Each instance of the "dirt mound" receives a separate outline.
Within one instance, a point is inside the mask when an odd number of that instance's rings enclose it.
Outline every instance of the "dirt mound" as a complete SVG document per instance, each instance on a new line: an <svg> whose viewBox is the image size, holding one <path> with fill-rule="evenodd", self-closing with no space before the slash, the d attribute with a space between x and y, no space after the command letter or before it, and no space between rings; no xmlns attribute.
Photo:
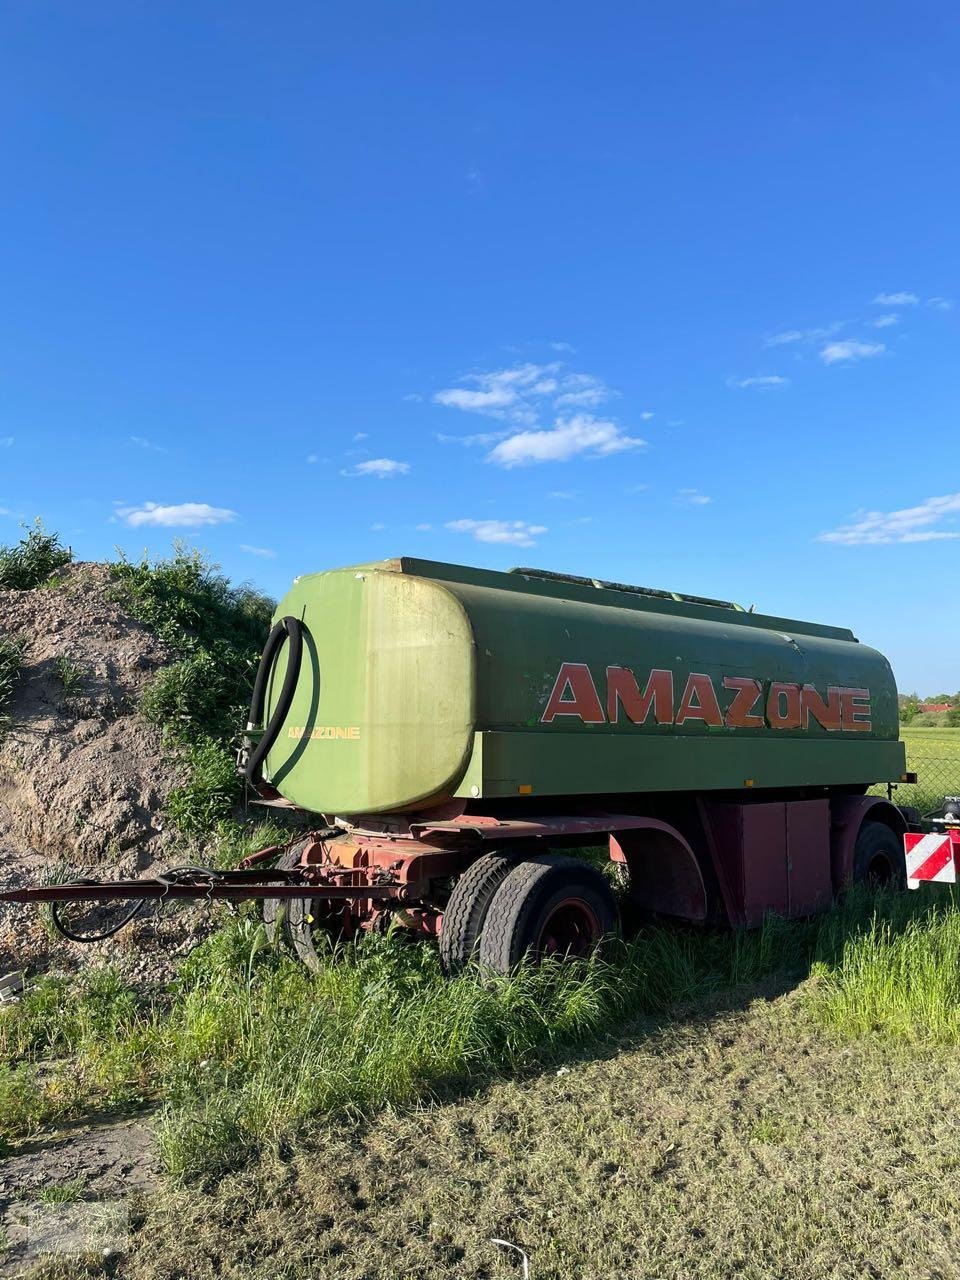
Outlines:
<svg viewBox="0 0 960 1280"><path fill-rule="evenodd" d="M167 841L162 822L163 803L179 776L177 766L162 750L160 730L136 713L141 693L160 667L172 660L170 651L111 598L111 580L108 566L80 563L61 570L54 585L24 591L0 590L0 635L20 637L26 644L21 672L7 713L11 722L0 745L0 849L31 862L31 854L79 867L97 866L140 872L160 855Z"/></svg>

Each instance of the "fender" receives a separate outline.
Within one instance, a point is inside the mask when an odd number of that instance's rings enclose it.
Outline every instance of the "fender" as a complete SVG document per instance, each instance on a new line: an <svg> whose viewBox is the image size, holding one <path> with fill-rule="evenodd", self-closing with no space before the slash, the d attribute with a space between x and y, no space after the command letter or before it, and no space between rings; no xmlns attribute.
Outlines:
<svg viewBox="0 0 960 1280"><path fill-rule="evenodd" d="M908 824L900 810L883 796L846 796L833 799L830 806L831 822L831 871L834 893L838 894L852 882L853 865L856 840L863 823L867 820L884 822L900 837L908 830Z"/></svg>
<svg viewBox="0 0 960 1280"><path fill-rule="evenodd" d="M706 888L700 864L691 846L680 832L665 822L655 819L637 817L634 828L609 835L609 855L612 861L625 865L629 873L631 902L643 910L693 923L703 923L707 917L708 901Z"/></svg>

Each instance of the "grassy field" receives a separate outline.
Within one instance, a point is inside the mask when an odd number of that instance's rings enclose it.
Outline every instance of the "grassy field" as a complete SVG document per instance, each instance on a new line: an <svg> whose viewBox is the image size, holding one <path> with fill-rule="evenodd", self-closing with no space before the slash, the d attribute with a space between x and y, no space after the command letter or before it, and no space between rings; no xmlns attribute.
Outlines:
<svg viewBox="0 0 960 1280"><path fill-rule="evenodd" d="M118 1274L157 1280L183 1276L250 1277L516 1276L518 1263L489 1243L492 1236L517 1242L534 1260L533 1276L749 1276L960 1275L950 1189L960 1158L953 1107L960 1083L960 904L954 894L931 889L908 895L855 895L816 921L768 923L751 934L650 928L611 960L580 971L558 968L491 984L473 974L445 983L431 947L378 938L348 949L316 978L265 949L253 923L234 919L196 953L173 990L139 999L107 970L88 976L78 990L48 982L0 1016L0 1115L8 1137L107 1109L155 1107L166 1179L138 1210L131 1254Z"/></svg>
<svg viewBox="0 0 960 1280"><path fill-rule="evenodd" d="M533 1280L627 1276L662 1280L887 1277L951 1279L960 1273L954 1188L960 1156L955 1107L960 1085L960 902L935 890L898 897L856 898L817 922L768 925L750 936L650 930L613 970L589 972L578 1000L558 977L502 985L486 995L477 979L463 979L444 994L422 948L380 947L346 956L342 974L288 988L284 1007L266 1009L287 969L246 957L232 934L231 980L250 987L252 1001L221 1043L191 1043L194 1083L183 1080L176 1152L191 1151L192 1173L183 1166L137 1209L131 1252L118 1266L91 1258L88 1273L149 1279L304 1280L314 1277L496 1280L521 1274L521 1256L492 1242L509 1240L528 1254ZM228 1084L259 1104L263 1131L230 1159ZM343 1053L318 1057L316 1027L327 1023L345 1038ZM185 1012L164 1048L186 1064ZM361 988L367 1007L385 1003L349 1032L358 1009L343 994ZM48 1263L42 1276L77 1275Z"/></svg>
<svg viewBox="0 0 960 1280"><path fill-rule="evenodd" d="M946 794L960 794L960 729L944 728L914 728L910 725L901 727L901 736L906 746L907 768L918 773L918 783L898 786L895 799L900 803L913 805L925 812L938 808Z"/></svg>

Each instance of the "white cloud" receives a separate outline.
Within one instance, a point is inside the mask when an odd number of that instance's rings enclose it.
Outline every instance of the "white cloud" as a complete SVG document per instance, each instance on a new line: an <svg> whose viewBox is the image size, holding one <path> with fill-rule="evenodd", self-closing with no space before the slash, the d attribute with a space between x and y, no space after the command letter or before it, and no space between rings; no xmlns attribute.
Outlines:
<svg viewBox="0 0 960 1280"><path fill-rule="evenodd" d="M368 438L368 432L358 432L354 434L353 439L356 443L364 440Z"/></svg>
<svg viewBox="0 0 960 1280"><path fill-rule="evenodd" d="M873 327L880 328L890 327L899 323L900 316L896 313L890 313L877 318L873 323Z"/></svg>
<svg viewBox="0 0 960 1280"><path fill-rule="evenodd" d="M495 443L510 434L510 429L500 431L477 433L462 436L458 436L441 433L436 433L436 439L440 442L446 444L460 444L467 447L478 446L484 446Z"/></svg>
<svg viewBox="0 0 960 1280"><path fill-rule="evenodd" d="M370 526L370 530L374 532L382 531L386 529L386 525L380 522L376 522Z"/></svg>
<svg viewBox="0 0 960 1280"><path fill-rule="evenodd" d="M155 444L145 437L132 435L128 437L129 442L145 450L151 451L162 452L166 451L162 447Z"/></svg>
<svg viewBox="0 0 960 1280"><path fill-rule="evenodd" d="M943 311L953 310L954 304L953 300L942 297L932 297L927 300L927 305Z"/></svg>
<svg viewBox="0 0 960 1280"><path fill-rule="evenodd" d="M801 343L812 343L825 340L841 329L844 325L845 321L835 321L825 326L813 327L805 329L792 329L769 335L764 339L764 346L769 347Z"/></svg>
<svg viewBox="0 0 960 1280"><path fill-rule="evenodd" d="M262 559L275 559L277 556L277 552L271 549L244 544L240 544L240 550L246 553Z"/></svg>
<svg viewBox="0 0 960 1280"><path fill-rule="evenodd" d="M485 390L478 390L462 388L454 388L443 390L435 394L434 399L436 403L470 412L490 413L507 409L518 401L518 393L510 386L495 386Z"/></svg>
<svg viewBox="0 0 960 1280"><path fill-rule="evenodd" d="M886 350L884 343L866 343L854 340L845 340L831 343L823 347L819 354L821 359L828 364L846 361L853 361L878 356Z"/></svg>
<svg viewBox="0 0 960 1280"><path fill-rule="evenodd" d="M428 532L432 530L432 525L428 523L421 523L416 526L416 531L423 532Z"/></svg>
<svg viewBox="0 0 960 1280"><path fill-rule="evenodd" d="M590 375L580 374L569 374L564 377L559 385L560 392L554 400L555 407L595 407L618 394L607 387L601 380Z"/></svg>
<svg viewBox="0 0 960 1280"><path fill-rule="evenodd" d="M849 545L858 545L925 542L960 539L960 531L931 528L944 521L951 522L960 511L960 492L926 499L917 506L888 512L857 512L852 523L819 535L819 541Z"/></svg>
<svg viewBox="0 0 960 1280"><path fill-rule="evenodd" d="M463 385L442 389L433 395L434 402L447 407L500 419L514 426L533 427L537 425L541 410L550 402L554 409L595 407L619 394L594 375L567 371L562 363L537 364L529 362L485 373L470 374L459 380Z"/></svg>
<svg viewBox="0 0 960 1280"><path fill-rule="evenodd" d="M566 419L560 417L552 428L522 431L503 440L488 454L487 460L506 468L543 462L566 461L575 456L602 457L642 447L647 443L639 438L628 436L617 423L607 420L599 420L586 413Z"/></svg>
<svg viewBox="0 0 960 1280"><path fill-rule="evenodd" d="M644 411L639 414L640 420L644 421L648 421L652 419L655 415L652 411Z"/></svg>
<svg viewBox="0 0 960 1280"><path fill-rule="evenodd" d="M5 507L0 506L0 516L6 517L8 516L12 516L13 512L9 509Z"/></svg>
<svg viewBox="0 0 960 1280"><path fill-rule="evenodd" d="M118 506L116 516L132 527L151 526L177 528L193 528L231 522L237 518L237 513L230 509L214 507L205 503L188 503L169 505L147 502L138 507Z"/></svg>
<svg viewBox="0 0 960 1280"><path fill-rule="evenodd" d="M366 460L357 464L352 468L341 471L343 476L365 476L372 475L382 479L407 474L411 468L409 463L386 458Z"/></svg>
<svg viewBox="0 0 960 1280"><path fill-rule="evenodd" d="M558 490L548 493L549 498L557 500L574 500L576 496L573 492Z"/></svg>
<svg viewBox="0 0 960 1280"><path fill-rule="evenodd" d="M727 383L731 388L741 389L754 388L765 390L790 385L790 379L780 375L758 375L740 379L728 378Z"/></svg>
<svg viewBox="0 0 960 1280"><path fill-rule="evenodd" d="M916 294L911 292L896 292L892 293L879 293L871 300L871 305L894 306L913 306L918 304L920 300Z"/></svg>
<svg viewBox="0 0 960 1280"><path fill-rule="evenodd" d="M518 521L460 519L445 523L445 528L454 532L471 533L477 541L494 544L503 544L527 547L535 545L535 538L547 532L547 527Z"/></svg>
<svg viewBox="0 0 960 1280"><path fill-rule="evenodd" d="M15 438L11 436L0 437L0 447L11 447L14 443Z"/></svg>
<svg viewBox="0 0 960 1280"><path fill-rule="evenodd" d="M689 505L706 505L711 503L712 499L695 488L682 488L677 491L678 499L683 503Z"/></svg>
<svg viewBox="0 0 960 1280"><path fill-rule="evenodd" d="M559 353L566 354L573 354L576 352L576 348L572 344L562 341L557 342L551 342L549 345L551 349Z"/></svg>

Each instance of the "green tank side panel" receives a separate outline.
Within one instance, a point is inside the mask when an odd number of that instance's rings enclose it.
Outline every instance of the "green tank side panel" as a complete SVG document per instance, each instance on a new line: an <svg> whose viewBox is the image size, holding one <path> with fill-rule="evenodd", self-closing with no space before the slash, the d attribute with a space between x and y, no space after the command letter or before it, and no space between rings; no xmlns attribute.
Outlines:
<svg viewBox="0 0 960 1280"><path fill-rule="evenodd" d="M278 606L276 618L293 614L305 623L302 669L292 706L277 742L267 757L263 776L289 800L309 810L327 813L370 813L409 808L452 793L464 772L473 744L475 669L473 635L460 601L436 583L372 569L351 569L301 577ZM272 676L267 699L268 715L272 710L287 668L285 648Z"/></svg>
<svg viewBox="0 0 960 1280"><path fill-rule="evenodd" d="M448 581L469 614L477 644L477 724L483 738L475 746L471 767L456 794L464 797L517 795L520 786L544 795L676 790L715 790L745 787L788 787L897 781L905 768L905 751L900 741L896 686L888 661L879 653L836 627L785 631L756 625L752 615L709 610L706 617L671 615L648 608L599 607L582 601ZM628 667L642 685L652 668L671 670L677 701L691 672L711 676L724 716L735 694L723 688L723 677L743 676L761 680L765 693L772 681L813 686L825 695L829 685L870 689L871 732L832 732L813 720L803 729L711 727L698 719L679 724L634 723L624 716L616 723L589 724L563 715L544 725L542 717L562 663L586 664L605 712L607 667Z"/></svg>

